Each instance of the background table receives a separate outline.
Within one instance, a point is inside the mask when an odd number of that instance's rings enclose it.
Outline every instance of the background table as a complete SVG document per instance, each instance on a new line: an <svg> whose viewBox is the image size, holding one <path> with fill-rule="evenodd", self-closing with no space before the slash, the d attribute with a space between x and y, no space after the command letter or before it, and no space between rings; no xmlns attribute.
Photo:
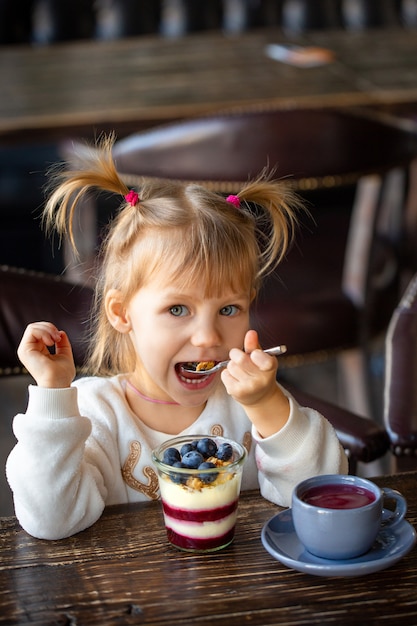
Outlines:
<svg viewBox="0 0 417 626"><path fill-rule="evenodd" d="M417 101L417 31L398 28L373 30L357 33L342 31L315 31L296 37L285 37L280 30L262 30L228 36L216 33L203 33L172 39L157 36L126 39L109 42L80 42L35 48L25 46L0 48L0 83L3 89L0 104L0 139L26 140L48 136L74 134L91 136L103 130L116 129L119 135L162 122L240 105L302 106L379 105ZM335 52L335 62L318 67L304 68L295 67L267 58L264 47L270 43L322 46Z"/></svg>
<svg viewBox="0 0 417 626"><path fill-rule="evenodd" d="M197 555L176 551L167 544L160 503L139 504L108 507L99 521L89 529L70 538L58 541L38 541L22 531L14 518L3 518L0 523L0 624L73 625L141 624L168 625L202 624L228 626L280 624L313 624L342 626L354 623L379 626L417 623L417 551L416 547L396 565L383 571L356 578L323 578L296 572L280 564L263 548L260 537L263 524L279 511L278 507L261 498L257 492L246 492L241 497L236 538L231 546L217 553ZM417 519L417 472L375 479L378 484L397 488L407 497L409 505L407 519L415 526Z"/></svg>

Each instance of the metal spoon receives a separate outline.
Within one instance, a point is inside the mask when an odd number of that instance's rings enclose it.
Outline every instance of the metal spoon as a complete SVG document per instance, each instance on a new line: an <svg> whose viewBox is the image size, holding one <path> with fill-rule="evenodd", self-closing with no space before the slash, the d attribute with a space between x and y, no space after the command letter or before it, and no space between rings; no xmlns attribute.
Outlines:
<svg viewBox="0 0 417 626"><path fill-rule="evenodd" d="M184 371L203 376L211 375L221 369L226 367L230 360L225 360L218 363L211 368L204 370L197 370L189 368L185 366L182 368ZM264 350L265 353L275 356L285 353L287 351L287 347L284 345L274 347Z"/></svg>

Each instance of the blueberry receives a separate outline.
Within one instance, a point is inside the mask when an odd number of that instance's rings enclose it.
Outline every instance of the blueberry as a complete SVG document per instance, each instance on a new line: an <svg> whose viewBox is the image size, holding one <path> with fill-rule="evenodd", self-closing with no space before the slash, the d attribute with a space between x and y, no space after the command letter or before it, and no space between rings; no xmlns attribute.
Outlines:
<svg viewBox="0 0 417 626"><path fill-rule="evenodd" d="M216 454L216 456L219 460L226 461L230 460L232 458L233 454L233 447L228 443L221 443Z"/></svg>
<svg viewBox="0 0 417 626"><path fill-rule="evenodd" d="M162 462L166 464L171 466L176 462L181 461L181 457L179 452L176 448L170 447L165 450L163 454Z"/></svg>
<svg viewBox="0 0 417 626"><path fill-rule="evenodd" d="M197 449L206 459L212 456L215 456L217 451L217 445L212 439L208 438L204 438L199 440L197 445Z"/></svg>
<svg viewBox="0 0 417 626"><path fill-rule="evenodd" d="M188 452L182 457L182 461L183 465L189 469L197 469L204 460L203 456L197 451L193 450Z"/></svg>
<svg viewBox="0 0 417 626"><path fill-rule="evenodd" d="M170 473L170 477L173 482L179 484L185 484L189 476L186 474L180 473L176 473L172 472L174 473ZM181 461L177 461L172 464L173 469L174 468L184 468L184 465Z"/></svg>
<svg viewBox="0 0 417 626"><path fill-rule="evenodd" d="M216 478L218 474L218 472L215 472L211 473L204 473L199 475L200 480L205 483L209 483L213 482ZM205 461L206 462L202 462L199 466L198 469L209 469L216 468L216 465L214 463Z"/></svg>
<svg viewBox="0 0 417 626"><path fill-rule="evenodd" d="M181 447L180 452L181 457L182 457L187 453L195 449L197 447L190 443L186 443Z"/></svg>

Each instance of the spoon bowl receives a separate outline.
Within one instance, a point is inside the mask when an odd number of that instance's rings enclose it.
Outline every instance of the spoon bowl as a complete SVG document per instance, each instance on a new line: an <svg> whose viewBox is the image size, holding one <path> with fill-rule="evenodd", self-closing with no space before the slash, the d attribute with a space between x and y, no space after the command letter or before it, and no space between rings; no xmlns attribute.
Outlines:
<svg viewBox="0 0 417 626"><path fill-rule="evenodd" d="M198 370L190 367L184 366L182 368L185 372L189 372L199 376L207 376L212 374L226 367L231 360L226 360L217 363L212 367L206 369L202 369ZM273 356L277 356L283 354L287 351L287 347L284 345L274 347L264 350L264 352Z"/></svg>

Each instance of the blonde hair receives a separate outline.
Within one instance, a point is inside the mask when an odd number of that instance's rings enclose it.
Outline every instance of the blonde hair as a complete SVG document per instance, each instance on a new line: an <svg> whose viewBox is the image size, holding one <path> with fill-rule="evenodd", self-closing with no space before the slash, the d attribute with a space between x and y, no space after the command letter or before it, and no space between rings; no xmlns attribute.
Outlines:
<svg viewBox="0 0 417 626"><path fill-rule="evenodd" d="M275 268L287 251L292 239L300 202L286 183L273 180L264 171L258 178L244 185L238 195L240 207L236 207L223 196L200 185L175 181L142 178L138 186L139 202L133 206L125 200L110 225L101 247L94 311L92 315L93 327L88 367L89 373L110 375L133 370L135 362L133 347L129 337L116 331L108 320L104 305L105 294L111 289L119 289L125 304L150 279L161 272L180 287L195 284L203 285L205 296L218 295L226 286L234 289L247 288L249 293L258 289L260 279ZM93 188L125 196L130 191L118 173L112 155L114 135L101 138L96 149L87 151L78 168L51 171L51 193L45 207L44 218L47 230L56 229L61 236L68 236L75 250L73 226L77 209L81 208L80 200Z"/></svg>

